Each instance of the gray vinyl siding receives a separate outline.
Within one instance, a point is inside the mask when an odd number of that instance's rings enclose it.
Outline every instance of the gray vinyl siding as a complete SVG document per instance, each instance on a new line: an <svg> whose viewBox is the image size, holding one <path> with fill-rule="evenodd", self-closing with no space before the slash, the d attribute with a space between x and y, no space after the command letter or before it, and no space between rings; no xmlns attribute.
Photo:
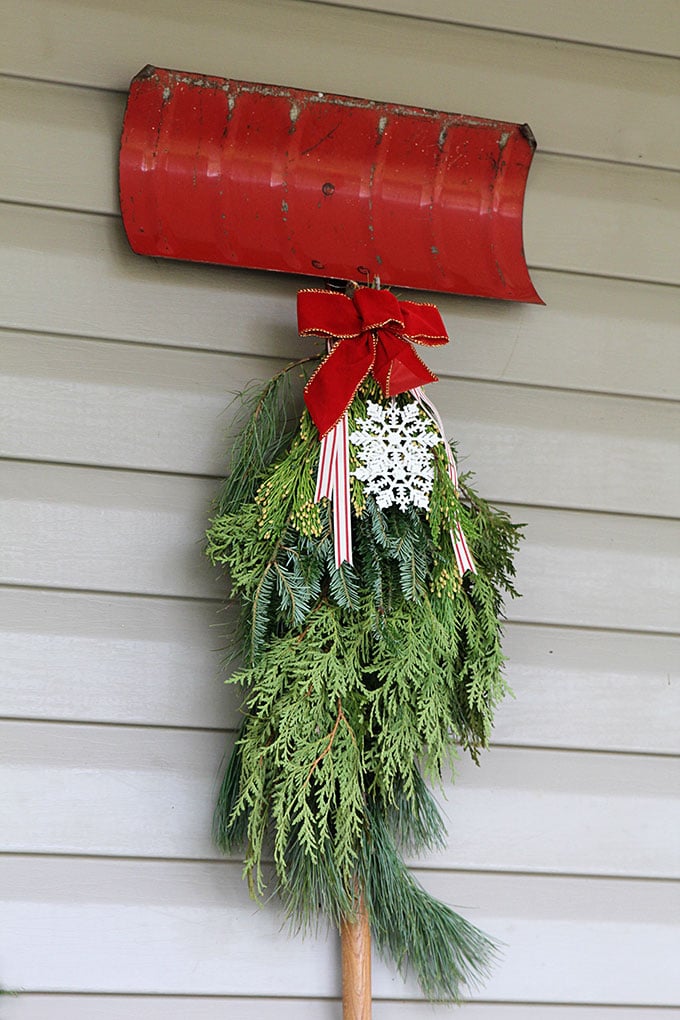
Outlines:
<svg viewBox="0 0 680 1020"><path fill-rule="evenodd" d="M514 698L500 709L492 747L477 769L465 760L444 792L450 839L443 853L411 862L425 885L505 943L493 978L460 1011L423 1004L417 987L376 962L374 1020L462 1015L466 1020L653 1020L680 1016L680 454L680 355L677 238L680 233L680 41L670 0L557 4L531 0L344 0L332 4L310 0L0 0L0 707L0 984L23 993L0 1001L1 1020L340 1020L338 941L288 938L274 902L259 909L249 901L238 860L221 860L210 843L210 813L222 757L236 722L237 696L222 684L221 584L202 557L201 536L224 467L231 394L307 349L295 332L295 277L144 259L129 252L118 213L116 159L129 79L146 63L530 122L540 144L527 188L524 247L544 308L435 295L452 342L427 358L442 379L432 394L482 492L528 525L517 578L524 598L509 604L505 646Z"/></svg>

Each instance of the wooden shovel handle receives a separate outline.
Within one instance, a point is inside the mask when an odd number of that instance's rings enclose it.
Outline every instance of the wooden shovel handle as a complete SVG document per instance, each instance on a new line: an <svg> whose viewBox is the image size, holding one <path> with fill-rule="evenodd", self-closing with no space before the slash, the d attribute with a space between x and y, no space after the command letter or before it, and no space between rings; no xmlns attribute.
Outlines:
<svg viewBox="0 0 680 1020"><path fill-rule="evenodd" d="M356 922L343 922L341 929L343 993L343 1020L371 1020L371 936L368 916L362 899L359 905Z"/></svg>

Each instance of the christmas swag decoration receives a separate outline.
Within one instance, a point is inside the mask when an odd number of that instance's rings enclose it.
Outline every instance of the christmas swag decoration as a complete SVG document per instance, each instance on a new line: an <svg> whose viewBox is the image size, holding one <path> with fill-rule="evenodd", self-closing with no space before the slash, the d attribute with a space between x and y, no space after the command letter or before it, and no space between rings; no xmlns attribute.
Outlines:
<svg viewBox="0 0 680 1020"><path fill-rule="evenodd" d="M232 451L231 468L208 531L208 556L229 571L232 597L242 606L235 647L244 663L227 680L244 688L243 720L221 785L214 820L215 840L224 851L245 850L245 873L256 898L265 892L270 860L276 889L294 926L308 928L321 916L338 927L366 912L377 946L404 972L412 970L430 999L455 999L486 974L497 949L492 940L424 890L404 865L403 856L443 846L446 829L426 781L438 782L462 748L474 757L488 744L495 707L506 692L500 638L504 596L515 596L513 559L521 529L477 494L466 477L460 478L440 418L421 386L436 379L412 347L447 343L443 322L434 306L399 300L387 289L351 286L346 294L309 289L298 294L299 333L327 339L329 351L324 358L306 358L288 367L247 400L247 419ZM305 407L300 415L296 386L303 376Z"/></svg>

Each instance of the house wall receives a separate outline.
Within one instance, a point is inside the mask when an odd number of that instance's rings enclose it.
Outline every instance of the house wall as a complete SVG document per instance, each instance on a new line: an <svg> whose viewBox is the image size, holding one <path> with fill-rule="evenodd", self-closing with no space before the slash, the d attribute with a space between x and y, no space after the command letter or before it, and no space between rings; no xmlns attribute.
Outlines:
<svg viewBox="0 0 680 1020"><path fill-rule="evenodd" d="M464 761L446 802L450 836L444 854L412 862L424 884L506 944L492 980L461 1011L424 1005L416 987L375 964L375 1020L461 1015L466 1020L648 1020L680 1016L679 627L680 623L678 237L680 230L679 24L674 0L550 3L539 0L348 0L333 4L300 0L0 0L0 99L1 648L0 767L2 771L0 983L22 994L0 1002L2 1020L330 1020L341 1016L338 942L287 938L274 902L259 910L249 901L238 861L219 860L209 838L211 808L223 753L236 719L236 698L221 682L220 582L203 559L200 540L224 464L230 394L304 350L294 328L297 278L140 258L128 251L118 212L116 159L125 95L131 77L146 63L530 122L539 142L526 198L525 246L545 309L436 295L453 342L427 359L443 378L433 395L482 492L528 525L519 565L520 600L507 607L508 676L517 696L500 710L494 741L479 770Z"/></svg>

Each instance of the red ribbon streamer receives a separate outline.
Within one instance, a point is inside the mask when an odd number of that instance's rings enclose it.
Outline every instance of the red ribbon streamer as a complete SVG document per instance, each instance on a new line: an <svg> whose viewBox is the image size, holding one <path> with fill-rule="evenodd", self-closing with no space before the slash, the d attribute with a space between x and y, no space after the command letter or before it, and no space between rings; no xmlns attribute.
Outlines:
<svg viewBox="0 0 680 1020"><path fill-rule="evenodd" d="M344 561L353 564L350 490L349 451L347 418L344 414L338 423L321 440L321 447L314 501L316 504L326 497L332 504L332 511L335 563L338 570Z"/></svg>
<svg viewBox="0 0 680 1020"><path fill-rule="evenodd" d="M415 399L425 411L433 420L439 432L447 457L447 471L457 493L458 489L458 475L454 456L450 445L447 439L443 423L436 406L431 402L420 388L416 388L413 392ZM473 573L477 573L476 567L459 521L456 521L454 527L450 532L450 536L459 573L461 579L468 570Z"/></svg>
<svg viewBox="0 0 680 1020"><path fill-rule="evenodd" d="M330 431L346 412L362 382L371 372L388 398L437 379L412 348L411 343L437 347L449 341L440 313L434 305L398 300L390 291L364 287L356 289L351 297L331 291L305 290L298 293L298 328L301 336L315 335L338 341L305 386L305 401L321 437Z"/></svg>

